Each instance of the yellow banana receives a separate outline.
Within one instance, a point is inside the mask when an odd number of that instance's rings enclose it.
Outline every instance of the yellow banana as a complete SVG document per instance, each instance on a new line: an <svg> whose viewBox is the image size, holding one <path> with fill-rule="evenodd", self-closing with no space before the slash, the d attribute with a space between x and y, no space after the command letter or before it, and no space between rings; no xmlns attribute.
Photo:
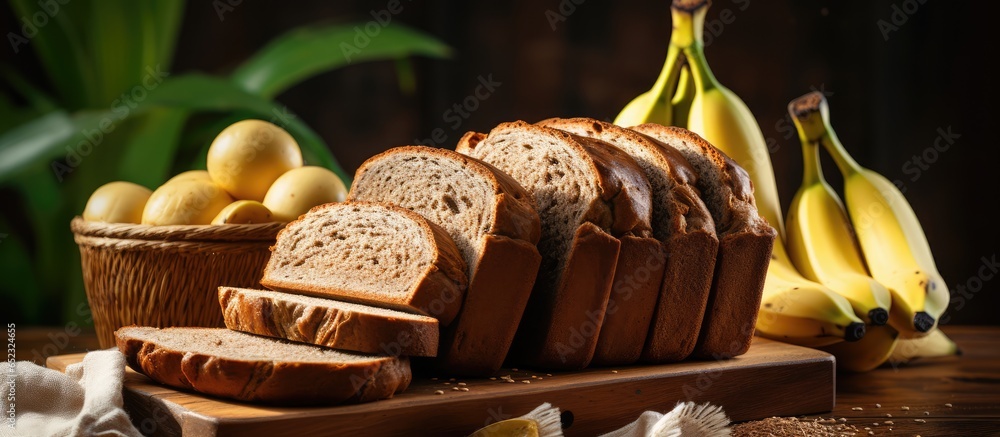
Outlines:
<svg viewBox="0 0 1000 437"><path fill-rule="evenodd" d="M672 110L672 126L687 126L688 122L688 115L695 95L693 82L689 67L685 64L681 70L674 96L671 102Z"/></svg>
<svg viewBox="0 0 1000 437"><path fill-rule="evenodd" d="M756 324L757 335L802 346L817 347L848 341L856 341L865 336L865 325L854 313L849 302L843 297L820 284L809 280L801 276L792 265L782 244L776 240L765 282L761 305Z"/></svg>
<svg viewBox="0 0 1000 437"><path fill-rule="evenodd" d="M916 215L898 188L878 173L860 166L846 151L830 125L827 102L821 93L815 92L810 97L816 100L822 134L815 138L832 156L843 176L845 204L872 277L889 289L892 297L889 323L900 332L902 338L921 336L932 330L947 307L950 298L947 286L938 272L927 241Z"/></svg>
<svg viewBox="0 0 1000 437"><path fill-rule="evenodd" d="M820 146L817 139L823 134L822 122L818 113L817 100L810 94L789 103L789 111L797 128L802 146L803 160L803 181L791 203L786 219L786 230L788 251L793 262L801 274L807 278L821 283L847 299L858 316L867 323L873 325L884 325L888 321L891 298L889 290L869 276L848 218L840 199L824 178L819 159Z"/></svg>
<svg viewBox="0 0 1000 437"><path fill-rule="evenodd" d="M949 338L939 329L933 329L924 337L912 339L901 339L896 345L888 361L894 365L907 363L919 358L928 358L961 355L962 353L956 343Z"/></svg>
<svg viewBox="0 0 1000 437"><path fill-rule="evenodd" d="M615 119L614 123L620 126L634 126L645 123L650 122L668 125L672 124L672 114L671 99L673 98L682 65L681 52L677 47L670 45L664 65L652 89L638 96L625 106Z"/></svg>
<svg viewBox="0 0 1000 437"><path fill-rule="evenodd" d="M890 356L897 344L899 335L895 328L887 326L869 326L865 337L858 342L850 343L844 342L820 348L825 351L834 355L836 359L836 366L838 370L845 370L853 372L866 372L876 368L889 360Z"/></svg>
<svg viewBox="0 0 1000 437"><path fill-rule="evenodd" d="M686 117L674 114L674 120L688 119L686 125L679 125L697 133L726 154L749 173L754 187L754 195L759 212L778 232L780 240L784 240L784 227L776 183L766 142L758 124L746 104L736 95L717 81L706 60L703 49L703 31L706 13L710 4L709 0L674 0L672 8L673 29L670 44L682 51L693 80L694 95Z"/></svg>

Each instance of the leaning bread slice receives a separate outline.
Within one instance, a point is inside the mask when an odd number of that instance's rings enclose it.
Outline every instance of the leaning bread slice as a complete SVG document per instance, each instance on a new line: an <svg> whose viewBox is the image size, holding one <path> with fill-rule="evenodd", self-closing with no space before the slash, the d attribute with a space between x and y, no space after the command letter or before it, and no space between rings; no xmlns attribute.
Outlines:
<svg viewBox="0 0 1000 437"><path fill-rule="evenodd" d="M389 203L415 211L445 229L455 242L468 266L469 286L458 318L444 331L436 365L439 369L454 375L482 375L494 373L503 363L528 300L541 258L535 246L540 236L540 224L531 196L510 177L494 167L451 150L419 146L405 146L391 149L366 161L357 171L348 199Z"/></svg>
<svg viewBox="0 0 1000 437"><path fill-rule="evenodd" d="M406 389L412 378L408 360L404 357L361 355L252 335L220 328L157 328L132 326L118 329L115 333L117 346L132 369L168 386L243 401L291 405L357 403L387 398Z"/></svg>
<svg viewBox="0 0 1000 437"><path fill-rule="evenodd" d="M513 360L533 366L568 369L585 367L592 361L608 304L608 299L618 263L621 241L614 236L636 235L642 237L649 232L649 185L636 166L614 153L609 146L564 132L518 121L497 126L488 134L467 133L460 142L456 150L487 162L508 173L531 193L542 221L542 237L538 245L543 259L536 284L512 348Z"/></svg>
<svg viewBox="0 0 1000 437"><path fill-rule="evenodd" d="M697 341L711 287L718 246L714 223L695 185L697 178L695 171L677 150L650 137L613 124L589 118L555 119L542 120L538 124L601 140L617 147L634 158L651 184L653 197L652 220L653 233L666 249L666 265L662 284L652 284L652 275L638 275L630 281L616 279L611 298L631 296L629 300L618 298L623 302L616 313L607 315L598 342L595 363L626 364L613 361L610 357L641 357L648 362L668 362L682 360L692 353ZM643 285L660 286L652 293L644 294ZM635 330L648 326L648 335L634 335ZM614 327L620 327L621 334L615 335Z"/></svg>
<svg viewBox="0 0 1000 437"><path fill-rule="evenodd" d="M280 231L260 284L275 290L326 297L436 317L443 326L449 324L459 311L467 284L466 266L455 244L443 229L410 210L378 203L352 202L326 204L315 207Z"/></svg>
<svg viewBox="0 0 1000 437"><path fill-rule="evenodd" d="M727 156L702 138L689 130L649 123L631 128L650 136L679 150L698 173L698 187L713 217L720 242L712 288L695 355L704 358L724 358L744 354L750 346L772 248L777 232L758 213L753 194L753 186L746 171Z"/></svg>
<svg viewBox="0 0 1000 437"><path fill-rule="evenodd" d="M436 356L439 334L437 320L431 317L353 303L265 290L258 290L230 287L219 287L218 293L225 323L229 329L356 352L414 356Z"/></svg>

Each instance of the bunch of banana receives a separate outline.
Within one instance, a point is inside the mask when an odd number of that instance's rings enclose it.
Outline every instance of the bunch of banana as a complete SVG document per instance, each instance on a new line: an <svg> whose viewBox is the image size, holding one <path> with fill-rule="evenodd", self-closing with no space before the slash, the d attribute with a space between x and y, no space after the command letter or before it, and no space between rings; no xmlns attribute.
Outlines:
<svg viewBox="0 0 1000 437"><path fill-rule="evenodd" d="M709 0L674 0L671 10L673 26L667 58L664 67L652 89L629 103L616 118L615 123L625 127L650 122L684 127L697 133L728 155L748 171L755 189L755 201L760 213L778 232L766 281L756 327L760 335L792 343L813 347L861 339L865 331L863 321L856 316L848 300L823 285L802 276L793 265L784 248L784 227L776 183L765 139L751 112L738 96L718 82L708 65L703 52L703 31Z"/></svg>
<svg viewBox="0 0 1000 437"><path fill-rule="evenodd" d="M832 156L843 176L845 205L871 276L890 291L891 301L889 324L899 332L902 338L920 337L931 331L948 305L950 296L946 284L938 272L922 228L909 204L896 186L878 173L860 166L846 151L830 125L828 104L819 92L804 97L810 101L809 141L821 144Z"/></svg>
<svg viewBox="0 0 1000 437"><path fill-rule="evenodd" d="M790 102L788 109L797 128L802 147L803 161L803 181L791 203L786 222L787 242L791 258L798 270L807 278L820 282L847 299L857 315L868 324L878 326L885 325L888 320L891 298L889 290L869 275L849 221L840 199L824 178L819 159L820 146L819 141L825 131L823 121L819 111L820 93L811 93Z"/></svg>

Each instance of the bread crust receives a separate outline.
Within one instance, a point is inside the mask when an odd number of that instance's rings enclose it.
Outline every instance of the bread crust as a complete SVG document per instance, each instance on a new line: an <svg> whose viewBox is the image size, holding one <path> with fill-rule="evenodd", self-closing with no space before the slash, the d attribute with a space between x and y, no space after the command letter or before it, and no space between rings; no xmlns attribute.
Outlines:
<svg viewBox="0 0 1000 437"><path fill-rule="evenodd" d="M455 321L443 331L438 358L434 364L438 369L455 375L472 376L493 374L501 367L509 349L531 292L541 259L536 246L541 234L540 221L530 194L508 175L495 167L477 159L454 151L422 146L404 146L391 149L368 160L357 170L349 199L358 199L358 186L363 183L366 172L379 161L398 154L410 156L429 155L456 161L491 184L494 195L492 202L487 201L492 219L480 243L478 261L468 276L470 281L461 310Z"/></svg>
<svg viewBox="0 0 1000 437"><path fill-rule="evenodd" d="M657 195L653 209L666 210L666 222L653 223L652 233L657 239L640 240L634 237L621 237L622 245L615 282L594 360L597 365L624 365L637 361L640 357L649 362L678 361L688 356L696 343L711 285L718 245L713 221L696 188L697 173L677 150L650 137L622 127L595 119L581 117L567 119L555 118L544 120L538 124L601 140L614 146L638 161L640 156L630 153L636 148L643 149L642 158L657 169L668 181L669 191ZM651 280L649 275L662 276L662 280Z"/></svg>
<svg viewBox="0 0 1000 437"><path fill-rule="evenodd" d="M127 328L121 328L115 335L117 345L131 368L165 385L211 395L243 401L289 405L303 405L357 403L387 398L406 389L412 379L408 359L404 357L385 357L359 362L341 363L235 360L206 354L168 348L153 341L129 335Z"/></svg>
<svg viewBox="0 0 1000 437"><path fill-rule="evenodd" d="M422 274L405 297L397 298L382 295L378 300L371 299L366 293L357 290L331 289L312 284L285 280L272 276L277 268L273 253L277 245L271 247L272 259L265 268L261 284L270 289L294 293L348 300L359 303L378 306L382 305L404 311L436 317L442 326L446 326L454 320L461 306L468 283L465 262L447 232L413 211L388 204L373 202L347 202L323 204L312 208L307 214L317 213L329 209L346 208L356 205L376 206L404 216L418 225L433 244L434 260ZM281 240L283 236L291 227L291 223L277 234L277 241Z"/></svg>
<svg viewBox="0 0 1000 437"><path fill-rule="evenodd" d="M517 333L511 353L514 361L537 367L570 370L586 368L592 360L604 318L621 243L616 239L593 223L586 222L577 227L569 256L559 282L553 290L536 291L532 293Z"/></svg>
<svg viewBox="0 0 1000 437"><path fill-rule="evenodd" d="M630 128L658 139L666 138L692 143L720 169L723 181L731 193L727 209L721 211L715 222L719 244L713 280L698 341L693 352L695 357L710 359L722 359L740 355L747 351L751 342L772 249L777 234L776 230L757 214L752 183L746 171L722 152L695 133L678 127L670 127L649 123Z"/></svg>
<svg viewBox="0 0 1000 437"><path fill-rule="evenodd" d="M439 340L438 321L428 316L422 320L402 319L376 312L369 313L351 310L331 300L326 305L312 305L297 301L282 299L281 292L264 292L270 295L250 294L239 288L222 286L217 291L226 327L233 330L345 350L375 354L418 356L436 356Z"/></svg>

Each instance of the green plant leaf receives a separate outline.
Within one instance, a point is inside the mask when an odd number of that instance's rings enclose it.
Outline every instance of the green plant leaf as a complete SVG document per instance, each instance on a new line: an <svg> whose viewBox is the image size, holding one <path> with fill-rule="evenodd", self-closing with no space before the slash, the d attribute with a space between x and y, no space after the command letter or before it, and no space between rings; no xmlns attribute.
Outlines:
<svg viewBox="0 0 1000 437"><path fill-rule="evenodd" d="M53 15L44 10L38 2L31 0L10 0L11 7L19 18L16 32L20 37L27 39L28 43L19 43L15 49L16 54L21 55L29 49L33 49L45 67L45 72L49 77L68 109L79 109L93 104L95 94L92 85L95 79L91 60L84 47L84 38L79 29L82 25L77 22L81 11L87 11L87 4L83 1L64 3L56 2L54 6L59 8ZM40 29L32 23L34 34L28 39L23 19L31 22L36 14L41 14L48 18Z"/></svg>
<svg viewBox="0 0 1000 437"><path fill-rule="evenodd" d="M16 90L28 103L36 112L47 113L58 109L57 104L47 95L32 84L16 71L6 66L0 66L0 73L10 86Z"/></svg>
<svg viewBox="0 0 1000 437"><path fill-rule="evenodd" d="M140 2L124 0L89 1L90 12L87 24L87 42L86 49L94 61L95 81L89 84L97 89L96 104L102 106L109 105L122 93L140 83L145 67L155 68L156 65L145 64L143 43L149 38L142 26L140 11Z"/></svg>
<svg viewBox="0 0 1000 437"><path fill-rule="evenodd" d="M117 173L117 178L153 188L165 181L172 167L187 114L185 110L173 108L154 108L144 115L133 129L133 133L128 139Z"/></svg>
<svg viewBox="0 0 1000 437"><path fill-rule="evenodd" d="M62 111L57 111L41 117L0 135L0 183L8 179L19 171L41 160L55 156L66 141L79 131L79 120L75 120Z"/></svg>
<svg viewBox="0 0 1000 437"><path fill-rule="evenodd" d="M365 23L357 23L297 29L274 40L245 62L233 74L233 80L246 90L265 97L270 98L305 79L322 72L356 62L394 59L414 55L442 58L450 55L450 48L436 39L424 33L396 23L379 28L379 32L372 38L365 34ZM360 32L369 42L358 36Z"/></svg>

